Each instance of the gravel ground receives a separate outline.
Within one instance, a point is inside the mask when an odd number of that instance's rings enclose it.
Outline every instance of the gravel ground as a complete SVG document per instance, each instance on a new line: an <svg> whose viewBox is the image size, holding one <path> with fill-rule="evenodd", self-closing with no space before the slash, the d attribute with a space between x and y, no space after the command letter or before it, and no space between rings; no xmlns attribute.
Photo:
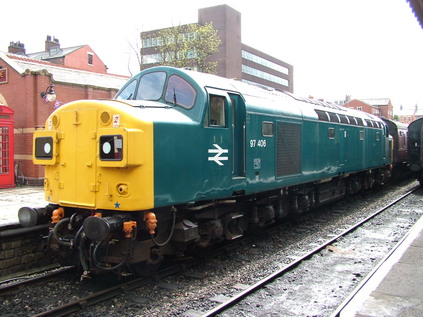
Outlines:
<svg viewBox="0 0 423 317"><path fill-rule="evenodd" d="M337 203L308 215L297 224L287 224L279 232L259 237L255 241L221 256L209 260L186 271L202 278L192 278L179 274L172 276L146 287L135 290L112 300L86 309L72 316L195 316L212 308L225 296L230 296L270 274L276 269L289 263L296 257L324 241L332 234L340 232L396 197L401 195L418 183L413 181L396 186L392 185L376 192L371 192ZM69 278L59 283L45 283L15 296L0 298L0 316L25 316L29 313L40 312L49 307L53 307L77 297L87 295L99 288L103 285L81 285L76 278ZM274 301L274 307L289 300L292 314L286 316L306 316L308 311L302 308L303 299L290 296L296 292L294 287L308 286L320 296L315 300L319 303L328 301L330 307L336 302L340 303L343 299L365 275L364 269L347 268L353 271L349 278L348 285L341 288L335 282L330 296L319 289L319 284L314 281L328 281L332 279L332 270L327 273L322 272L310 279L303 279L304 274L294 270L281 287L269 286L258 296L262 302ZM419 190L412 200L400 208L399 213L403 213L403 218L394 229L391 241L398 241L403 233L420 217L423 201ZM352 251L350 243L343 246L342 240L325 251L353 260L360 251L359 247ZM362 261L372 268L391 247L385 244L381 250L374 249L374 259L370 261ZM267 312L263 305L250 312L243 311L244 316L272 316L272 307ZM369 236L376 246L378 240L377 236ZM237 316L242 315L237 311L224 316ZM361 233L357 230L357 236L370 235L365 231ZM305 266L305 270L311 272L315 268ZM317 313L310 311L311 315L320 315L321 310ZM382 218L381 225L385 223Z"/></svg>

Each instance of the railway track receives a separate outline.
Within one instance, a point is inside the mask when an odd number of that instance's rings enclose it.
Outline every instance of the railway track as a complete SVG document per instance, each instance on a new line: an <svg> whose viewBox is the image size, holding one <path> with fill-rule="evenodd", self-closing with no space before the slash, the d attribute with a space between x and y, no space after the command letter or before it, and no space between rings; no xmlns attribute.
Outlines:
<svg viewBox="0 0 423 317"><path fill-rule="evenodd" d="M134 279L111 286L104 287L99 291L80 293L84 295L73 300L69 297L66 303L58 305L46 305L45 309L37 309L31 310L35 313L30 316L65 316L77 313L82 310L87 313L92 315L98 313L97 306L106 307L112 305L107 303L120 303L117 305L128 305L128 298L134 297L136 293L143 289L152 294L154 289L160 288L159 284L167 284L160 282L165 280L167 276L181 276L181 279L185 277L184 272L189 271L190 266L195 266L198 262L193 261L173 266L155 276L155 279ZM339 240L354 228L350 228L336 235L334 235L324 244L315 247L305 255L297 258L283 269L278 270L287 272L292 271L307 258L311 258L315 253L327 249L327 246ZM249 287L230 299L227 304L230 307L235 305L244 298L247 298L251 292L258 291L263 287L259 284L267 285L284 273L279 272L275 272L263 279L263 283L257 282L253 284L249 284ZM224 303L204 313L205 309L198 312L183 314L184 309L182 308L174 315L195 316L199 316L205 314L204 316L211 316L219 314L225 314ZM201 283L207 283L208 273L206 268L199 269L195 269L200 272L203 277L197 278ZM299 232L313 230L313 225L303 225L296 226L295 230ZM357 227L373 218L387 208L386 207L354 225ZM231 255L236 247L226 246L221 252ZM159 299L154 295L152 301L158 307L166 302ZM152 316L162 316L161 312L153 315L141 308L141 314L148 314ZM163 289L158 291L161 297L166 293L174 291ZM281 228L272 230L283 232L287 230L286 225ZM137 306L142 307L145 304L137 304L143 300L134 299ZM241 242L247 244L254 244L254 238L249 242ZM191 284L193 275L185 279L192 279L185 284ZM405 195L396 201L400 200L411 193L411 191ZM324 223L325 219L321 219L317 221ZM173 314L163 313L168 316L173 316ZM120 294L125 294L119 297L119 301L117 298ZM174 295L179 294L179 289ZM208 261L203 263L210 265ZM128 316L132 314L128 311ZM120 311L120 315L124 316Z"/></svg>
<svg viewBox="0 0 423 317"><path fill-rule="evenodd" d="M289 264L269 275L230 298L221 304L201 315L201 317L220 316L238 316L239 311L246 311L242 306L241 301L246 300L250 300L249 297L266 287L289 272L296 269L298 266L329 247L339 240L351 234L364 225L382 213L391 208L416 191L420 187L416 187L405 194L389 203L385 206L376 211L365 219L361 220L349 228L336 235L332 238L317 246L313 249ZM349 301L347 300L337 308L333 316L338 316L337 314L346 304ZM303 314L309 315L307 311ZM238 305L241 307L236 307Z"/></svg>
<svg viewBox="0 0 423 317"><path fill-rule="evenodd" d="M72 267L61 267L57 264L56 264L41 268L26 274L15 275L15 276L2 280L0 280L0 295L10 293L14 289L30 284L39 282L58 275L69 271L75 269Z"/></svg>

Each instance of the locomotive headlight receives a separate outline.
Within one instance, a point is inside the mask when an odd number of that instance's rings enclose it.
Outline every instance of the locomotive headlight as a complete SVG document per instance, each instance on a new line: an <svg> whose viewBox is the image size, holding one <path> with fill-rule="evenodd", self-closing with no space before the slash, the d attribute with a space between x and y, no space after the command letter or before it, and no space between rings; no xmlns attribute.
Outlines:
<svg viewBox="0 0 423 317"><path fill-rule="evenodd" d="M58 147L58 140L56 132L52 131L39 130L34 133L33 146L33 161L35 164L46 165L52 165L56 164L57 153Z"/></svg>
<svg viewBox="0 0 423 317"><path fill-rule="evenodd" d="M121 161L123 158L123 139L122 135L104 135L100 137L100 160L107 161Z"/></svg>
<svg viewBox="0 0 423 317"><path fill-rule="evenodd" d="M138 166L142 165L142 151L140 154L140 145L144 143L143 138L144 135L142 131L137 129L129 129L125 127L119 128L106 128L98 130L98 136L97 150L98 156L97 164L101 167L119 167Z"/></svg>
<svg viewBox="0 0 423 317"><path fill-rule="evenodd" d="M53 155L53 138L51 137L40 137L35 139L35 157L38 159L52 159Z"/></svg>

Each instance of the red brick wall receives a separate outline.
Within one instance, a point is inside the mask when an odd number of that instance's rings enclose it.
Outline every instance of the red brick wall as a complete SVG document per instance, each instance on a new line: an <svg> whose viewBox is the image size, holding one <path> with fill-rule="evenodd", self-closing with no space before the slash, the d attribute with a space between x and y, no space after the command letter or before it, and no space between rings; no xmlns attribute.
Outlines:
<svg viewBox="0 0 423 317"><path fill-rule="evenodd" d="M20 169L26 178L33 179L42 179L44 175L44 171L43 167L33 165L32 160L32 136L35 129L43 127L48 117L55 109L55 102L46 102L41 98L40 93L46 90L51 81L50 76L43 74L29 74L22 76L0 58L0 65L3 69L8 68L8 82L0 85L0 93L4 96L9 107L15 111L14 119L15 131L15 161L19 162ZM113 89L104 89L80 86L71 84L55 83L54 88L56 93L59 106L71 101L83 99L112 99L118 90Z"/></svg>
<svg viewBox="0 0 423 317"><path fill-rule="evenodd" d="M80 69L94 72L99 73L107 73L106 65L100 59L88 45L86 45L81 48L69 54L65 58L65 65L75 67ZM93 60L92 65L88 65L88 55L90 52L93 56Z"/></svg>
<svg viewBox="0 0 423 317"><path fill-rule="evenodd" d="M380 113L378 113L378 109L367 104L359 100L355 99L344 105L344 107L350 108L363 111L364 112L378 116L380 116Z"/></svg>

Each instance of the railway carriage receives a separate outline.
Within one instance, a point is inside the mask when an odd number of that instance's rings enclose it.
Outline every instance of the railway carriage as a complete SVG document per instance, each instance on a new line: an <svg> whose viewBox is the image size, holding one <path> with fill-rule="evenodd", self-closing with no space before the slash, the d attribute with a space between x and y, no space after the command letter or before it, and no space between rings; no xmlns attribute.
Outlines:
<svg viewBox="0 0 423 317"><path fill-rule="evenodd" d="M423 133L423 118L419 118L409 124L408 129L408 161L409 167L414 176L417 178L421 186L423 183L423 155L422 151Z"/></svg>
<svg viewBox="0 0 423 317"><path fill-rule="evenodd" d="M391 120L386 118L382 118L388 127L389 135L391 135L393 143L392 150L393 151L392 155L393 175L400 177L405 176L408 172L408 165L407 161L408 157L408 125L400 122Z"/></svg>
<svg viewBox="0 0 423 317"><path fill-rule="evenodd" d="M45 129L34 133L34 163L45 165L45 197L49 204L46 208L22 208L19 212L21 223L26 226L49 220L52 228L49 244L63 263L80 265L85 273L109 270L123 271L129 268L139 273L146 273L157 265L164 255L180 255L192 252L225 240L230 240L280 219L291 213L299 213L383 182L390 176L392 139L384 122L375 116L318 101L300 98L293 95L207 74L167 67L156 67L144 71L132 78L118 93L115 100L78 101L62 106L48 118Z"/></svg>

